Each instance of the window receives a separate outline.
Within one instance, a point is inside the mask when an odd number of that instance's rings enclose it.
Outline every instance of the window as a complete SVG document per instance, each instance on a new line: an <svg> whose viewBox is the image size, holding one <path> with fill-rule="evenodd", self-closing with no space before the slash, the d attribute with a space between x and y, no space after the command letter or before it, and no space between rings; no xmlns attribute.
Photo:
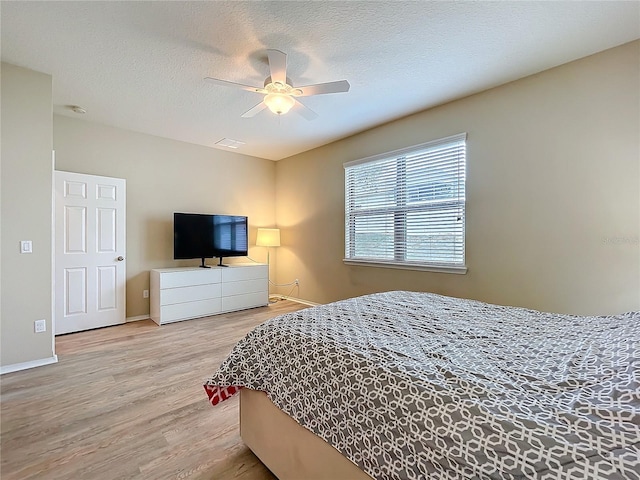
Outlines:
<svg viewBox="0 0 640 480"><path fill-rule="evenodd" d="M465 195L466 133L401 150L346 163L345 168L345 262L355 264L370 264L400 268L413 268L460 273L466 272L465 261Z"/></svg>

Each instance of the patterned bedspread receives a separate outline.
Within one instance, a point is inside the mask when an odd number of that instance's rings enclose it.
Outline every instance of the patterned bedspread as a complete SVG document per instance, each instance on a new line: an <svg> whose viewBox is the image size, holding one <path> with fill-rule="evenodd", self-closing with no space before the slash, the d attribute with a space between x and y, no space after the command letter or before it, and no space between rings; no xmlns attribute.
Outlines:
<svg viewBox="0 0 640 480"><path fill-rule="evenodd" d="M329 443L375 479L640 479L640 311L614 316L586 317L552 314L424 293L390 292L359 297L298 311L272 319L246 335L204 386L213 405L244 387L265 391L276 406Z"/></svg>

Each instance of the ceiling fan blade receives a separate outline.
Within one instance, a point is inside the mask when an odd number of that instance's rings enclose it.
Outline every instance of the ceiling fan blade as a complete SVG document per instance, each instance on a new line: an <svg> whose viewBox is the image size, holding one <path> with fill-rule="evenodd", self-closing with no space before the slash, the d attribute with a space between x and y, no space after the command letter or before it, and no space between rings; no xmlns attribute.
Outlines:
<svg viewBox="0 0 640 480"><path fill-rule="evenodd" d="M228 81L214 78L210 77L206 77L204 80L211 83L228 87L234 87L253 92L260 93L267 93L264 89L260 87L256 87Z"/></svg>
<svg viewBox="0 0 640 480"><path fill-rule="evenodd" d="M293 94L299 96L307 96L323 94L338 93L348 92L350 88L349 82L345 80L337 81L305 86L295 87L295 90L298 90L302 92L301 94Z"/></svg>
<svg viewBox="0 0 640 480"><path fill-rule="evenodd" d="M296 101L294 109L297 113L303 117L308 120L313 120L317 118L318 114L305 105L303 103L296 99Z"/></svg>
<svg viewBox="0 0 640 480"><path fill-rule="evenodd" d="M249 118L253 117L266 108L267 108L266 104L264 102L260 102L260 103L256 105L241 115L241 117L245 118Z"/></svg>
<svg viewBox="0 0 640 480"><path fill-rule="evenodd" d="M267 50L269 63L271 80L274 83L279 82L284 85L287 83L286 72L286 65L287 55L281 51L273 49Z"/></svg>

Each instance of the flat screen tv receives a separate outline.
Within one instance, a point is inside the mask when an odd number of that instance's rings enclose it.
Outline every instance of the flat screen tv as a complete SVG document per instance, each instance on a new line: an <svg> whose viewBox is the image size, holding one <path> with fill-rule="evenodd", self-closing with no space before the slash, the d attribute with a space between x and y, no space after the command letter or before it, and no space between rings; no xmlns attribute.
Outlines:
<svg viewBox="0 0 640 480"><path fill-rule="evenodd" d="M223 266L222 261L224 257L243 256L248 255L248 222L246 216L181 213L174 213L174 259L201 259L201 268L210 268L205 265L205 258L219 258L219 266Z"/></svg>

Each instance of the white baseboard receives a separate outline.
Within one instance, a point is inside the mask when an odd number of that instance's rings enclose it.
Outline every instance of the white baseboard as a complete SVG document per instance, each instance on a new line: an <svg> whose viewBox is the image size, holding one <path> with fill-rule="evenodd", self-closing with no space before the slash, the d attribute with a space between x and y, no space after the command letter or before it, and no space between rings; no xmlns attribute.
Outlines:
<svg viewBox="0 0 640 480"><path fill-rule="evenodd" d="M270 295L270 298L276 298L285 300L289 300L298 303L303 304L309 306L316 306L320 304L306 300L294 297L292 297L284 295L274 294L275 295Z"/></svg>
<svg viewBox="0 0 640 480"><path fill-rule="evenodd" d="M137 321L150 319L150 316L148 315L138 315L140 316L127 317L125 320L126 323Z"/></svg>
<svg viewBox="0 0 640 480"><path fill-rule="evenodd" d="M57 355L53 355L52 357L20 363L3 366L0 367L0 375L19 371L42 366L57 363L58 361Z"/></svg>

